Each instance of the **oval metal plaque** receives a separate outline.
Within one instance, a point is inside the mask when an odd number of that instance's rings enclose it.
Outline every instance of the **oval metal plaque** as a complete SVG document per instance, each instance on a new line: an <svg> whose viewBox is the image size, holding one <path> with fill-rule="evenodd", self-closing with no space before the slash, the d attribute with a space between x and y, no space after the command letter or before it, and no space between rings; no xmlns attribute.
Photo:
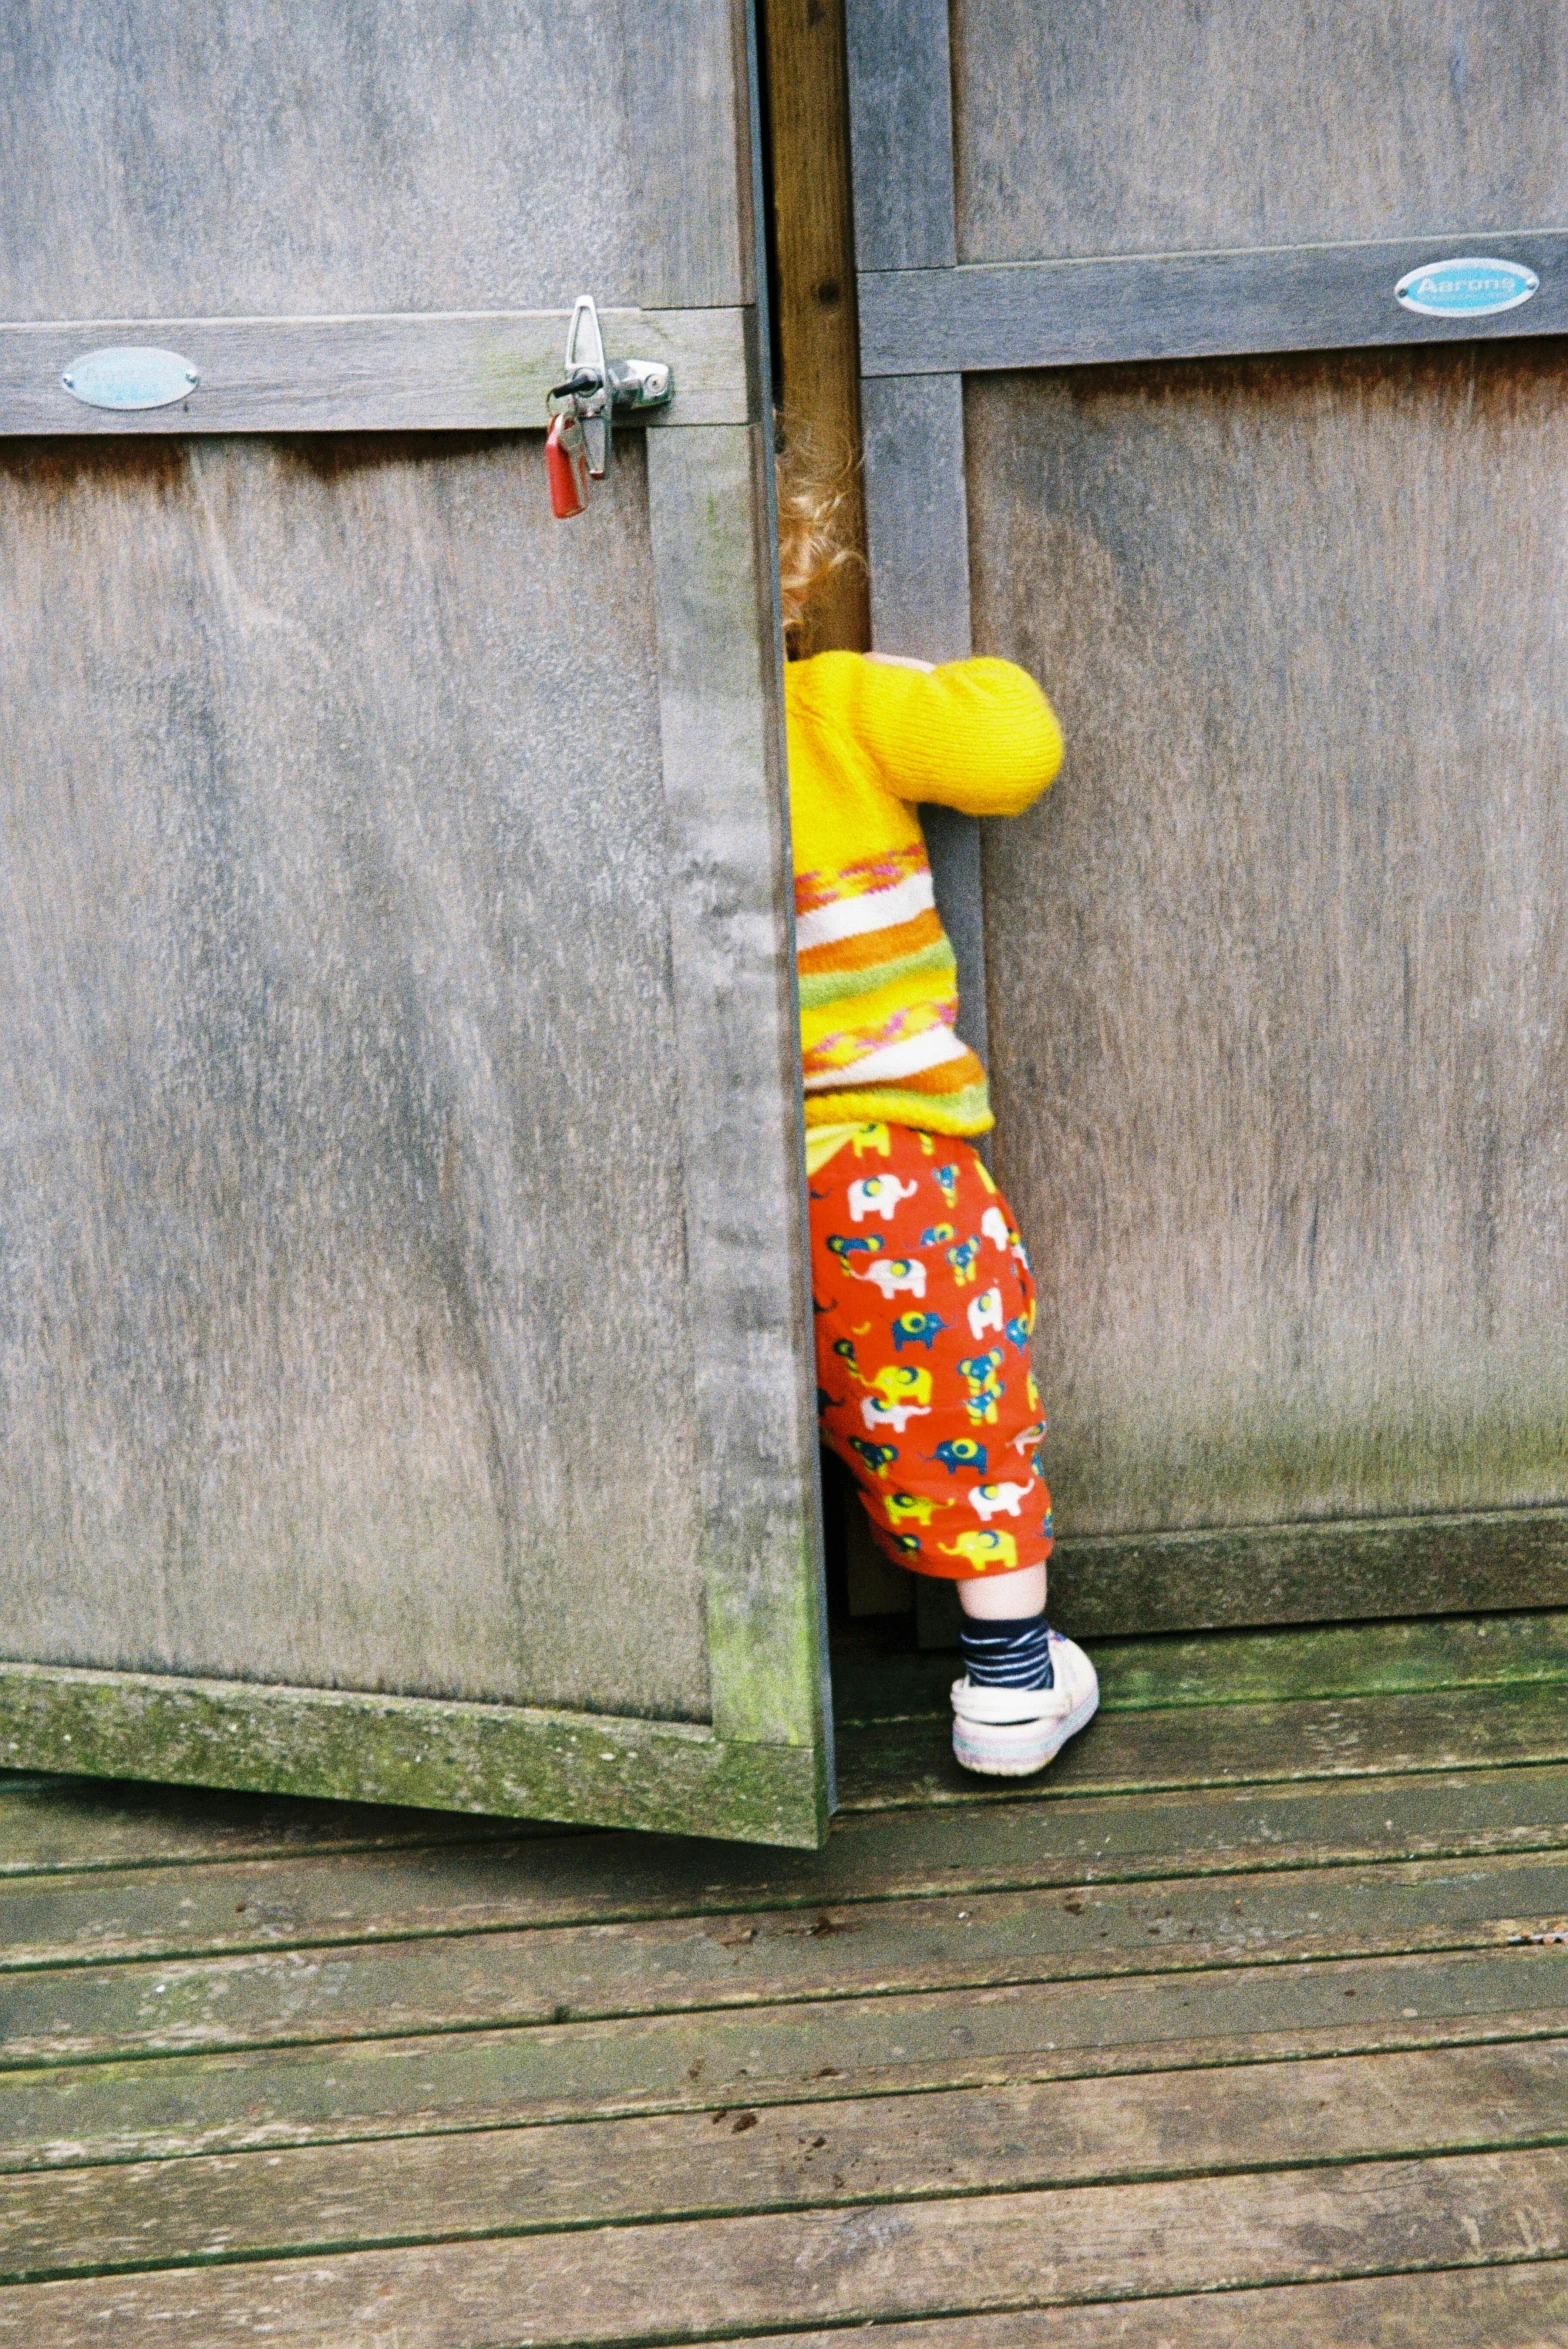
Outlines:
<svg viewBox="0 0 1568 2349"><path fill-rule="evenodd" d="M1530 300L1539 289L1539 276L1524 265L1485 257L1461 257L1427 265L1406 273L1393 290L1402 307L1420 315L1448 319L1473 319L1511 310Z"/></svg>
<svg viewBox="0 0 1568 2349"><path fill-rule="evenodd" d="M62 385L77 401L100 410L141 411L165 407L184 399L200 384L199 372L182 355L156 347L124 346L95 350L74 361L61 377Z"/></svg>

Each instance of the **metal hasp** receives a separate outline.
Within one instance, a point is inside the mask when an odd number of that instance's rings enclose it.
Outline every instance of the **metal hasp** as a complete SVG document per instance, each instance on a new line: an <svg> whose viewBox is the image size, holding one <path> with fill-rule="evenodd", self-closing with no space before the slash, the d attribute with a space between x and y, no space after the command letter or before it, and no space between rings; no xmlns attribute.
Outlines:
<svg viewBox="0 0 1568 2349"><path fill-rule="evenodd" d="M82 404L102 410L147 411L175 404L187 397L200 383L199 371L180 354L158 347L116 346L91 351L73 362L60 377L64 389Z"/></svg>
<svg viewBox="0 0 1568 2349"><path fill-rule="evenodd" d="M597 308L592 296L577 297L569 324L564 357L565 380L551 391L551 401L568 402L584 432L590 477L596 480L604 479L610 467L614 415L645 413L668 405L674 396L673 372L667 363L633 359L610 361L606 357Z"/></svg>

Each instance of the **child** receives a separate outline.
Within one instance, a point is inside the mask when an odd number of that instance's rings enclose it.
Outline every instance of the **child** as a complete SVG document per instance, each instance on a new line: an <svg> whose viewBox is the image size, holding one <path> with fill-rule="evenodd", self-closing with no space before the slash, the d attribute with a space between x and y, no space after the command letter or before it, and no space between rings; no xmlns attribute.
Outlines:
<svg viewBox="0 0 1568 2349"><path fill-rule="evenodd" d="M955 959L938 918L916 804L924 799L988 817L1021 813L1054 778L1063 744L1050 704L1023 670L994 658L930 664L830 651L789 661L785 676L820 1422L824 1439L852 1471L877 1544L900 1565L957 1582L966 1673L952 1688L956 1758L974 1772L1019 1776L1041 1769L1096 1710L1099 1685L1088 1657L1044 1621L1052 1519L1039 1449L1045 1430L1029 1354L1035 1295L1027 1256L1010 1212L970 1141L993 1126L984 1068L958 1039ZM787 638L795 642L812 591L843 561L829 530L835 498L785 478L780 495L781 569Z"/></svg>

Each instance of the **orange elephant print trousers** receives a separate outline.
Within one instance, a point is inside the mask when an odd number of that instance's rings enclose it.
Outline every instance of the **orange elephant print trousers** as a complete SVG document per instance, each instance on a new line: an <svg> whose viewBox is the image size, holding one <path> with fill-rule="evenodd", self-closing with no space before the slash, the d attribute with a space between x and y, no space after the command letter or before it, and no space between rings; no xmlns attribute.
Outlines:
<svg viewBox="0 0 1568 2349"><path fill-rule="evenodd" d="M1008 1207L970 1143L890 1124L868 1124L809 1180L819 1417L823 1438L852 1471L878 1544L895 1561L918 1572L961 1580L1041 1564L1052 1549L1051 1502L1039 1458L1044 1426L1029 1350L1036 1301L1028 1259Z"/></svg>

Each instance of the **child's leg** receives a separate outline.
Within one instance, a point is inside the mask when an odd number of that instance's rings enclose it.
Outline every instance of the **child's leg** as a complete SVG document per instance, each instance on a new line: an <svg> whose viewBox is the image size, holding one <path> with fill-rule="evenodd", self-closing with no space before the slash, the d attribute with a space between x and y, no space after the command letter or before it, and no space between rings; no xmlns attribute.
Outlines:
<svg viewBox="0 0 1568 2349"><path fill-rule="evenodd" d="M1045 1429L1028 1353L1034 1317L1034 1286L1020 1237L994 1183L968 1143L892 1125L869 1125L812 1177L809 1185L820 1420L824 1438L852 1470L877 1542L892 1558L916 1571L959 1580L1042 1566L1051 1549L1050 1499L1038 1450Z"/></svg>
<svg viewBox="0 0 1568 2349"><path fill-rule="evenodd" d="M1039 1767L1091 1714L1097 1692L1089 1660L1045 1626L1043 1611L1053 1524L1039 1447L1045 1429L1028 1357L1035 1296L1026 1254L1005 1202L971 1145L894 1126L871 1125L812 1178L810 1188L819 1414L824 1438L851 1468L878 1545L910 1569L956 1580L964 1612L965 1679L955 1687L955 1750L969 1767L1014 1774Z"/></svg>
<svg viewBox="0 0 1568 2349"><path fill-rule="evenodd" d="M961 1607L968 1617L986 1620L1029 1618L1044 1612L1047 1593L1047 1568L1042 1564L1009 1573L976 1577L959 1581L957 1587Z"/></svg>

